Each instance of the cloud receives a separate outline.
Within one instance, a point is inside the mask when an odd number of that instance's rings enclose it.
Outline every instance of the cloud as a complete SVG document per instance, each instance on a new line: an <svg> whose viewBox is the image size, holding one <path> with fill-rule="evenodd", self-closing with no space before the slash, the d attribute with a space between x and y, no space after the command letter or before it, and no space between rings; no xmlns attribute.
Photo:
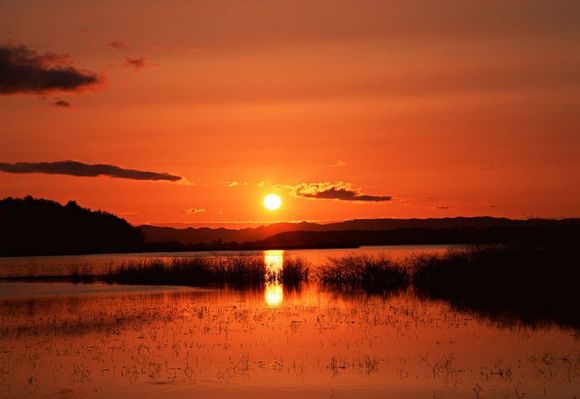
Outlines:
<svg viewBox="0 0 580 399"><path fill-rule="evenodd" d="M248 182L230 181L226 182L226 183L228 187L244 186L248 186L249 184Z"/></svg>
<svg viewBox="0 0 580 399"><path fill-rule="evenodd" d="M113 48L117 50L128 50L129 48L129 46L125 43L121 41L114 41L110 43L109 42L109 47Z"/></svg>
<svg viewBox="0 0 580 399"><path fill-rule="evenodd" d="M351 184L342 182L335 183L325 182L320 183L304 183L293 186L282 186L290 189L292 194L299 197L314 199L329 199L345 201L376 202L392 201L392 196L383 196L363 194L358 190L354 189Z"/></svg>
<svg viewBox="0 0 580 399"><path fill-rule="evenodd" d="M56 107L65 107L63 108L71 107L71 103L65 100L59 98L55 98L50 104L51 106Z"/></svg>
<svg viewBox="0 0 580 399"><path fill-rule="evenodd" d="M192 208L185 210L186 213L193 214L202 213L206 212L206 209L204 208Z"/></svg>
<svg viewBox="0 0 580 399"><path fill-rule="evenodd" d="M126 58L125 63L126 66L134 68L135 70L139 70L149 65L143 58Z"/></svg>
<svg viewBox="0 0 580 399"><path fill-rule="evenodd" d="M70 65L69 56L50 53L41 54L24 46L16 46L0 44L0 94L29 93L45 93L53 91L74 91L99 83L99 78L94 72L78 69Z"/></svg>
<svg viewBox="0 0 580 399"><path fill-rule="evenodd" d="M116 178L123 178L137 180L165 181L178 182L184 179L180 176L170 174L122 168L114 165L102 164L87 164L70 160L65 161L47 162L30 162L0 163L0 172L15 173L21 174L28 173L58 174L85 177L91 177L106 176Z"/></svg>
<svg viewBox="0 0 580 399"><path fill-rule="evenodd" d="M329 166L334 167L341 167L346 166L346 162L345 162L341 160L338 160Z"/></svg>

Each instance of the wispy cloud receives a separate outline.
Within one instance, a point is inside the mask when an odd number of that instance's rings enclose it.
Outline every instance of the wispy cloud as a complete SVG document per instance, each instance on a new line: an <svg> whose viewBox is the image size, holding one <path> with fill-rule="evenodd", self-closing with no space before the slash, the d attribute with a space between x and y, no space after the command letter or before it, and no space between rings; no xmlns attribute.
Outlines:
<svg viewBox="0 0 580 399"><path fill-rule="evenodd" d="M113 48L117 50L128 50L129 48L129 46L125 43L122 41L117 40L110 43L109 42L109 47Z"/></svg>
<svg viewBox="0 0 580 399"><path fill-rule="evenodd" d="M167 173L163 173L130 169L126 169L118 166L106 164L86 164L78 161L66 160L67 161L45 162L30 162L0 163L0 172L23 174L30 173L57 174L84 177L93 177L104 176L137 180L181 182L185 178Z"/></svg>
<svg viewBox="0 0 580 399"><path fill-rule="evenodd" d="M56 107L66 108L71 107L71 103L68 101L58 98L55 99L50 102L50 104L51 106Z"/></svg>
<svg viewBox="0 0 580 399"><path fill-rule="evenodd" d="M126 66L133 68L136 70L139 70L148 66L150 64L146 62L144 58L126 58L125 63Z"/></svg>
<svg viewBox="0 0 580 399"><path fill-rule="evenodd" d="M372 195L361 193L360 190L353 188L352 184L341 182L334 183L326 182L320 183L304 183L292 186L277 186L280 187L289 189L294 196L312 199L325 199L346 201L377 202L391 201L393 197L384 195Z"/></svg>
<svg viewBox="0 0 580 399"><path fill-rule="evenodd" d="M191 209L186 209L185 212L190 214L205 213L207 210L204 208L189 208Z"/></svg>
<svg viewBox="0 0 580 399"><path fill-rule="evenodd" d="M66 55L59 55L49 52L41 54L24 46L5 45L0 45L0 94L29 93L45 93L53 91L73 91L97 84L99 80L98 76L92 72L76 68L70 65L70 58Z"/></svg>
<svg viewBox="0 0 580 399"><path fill-rule="evenodd" d="M225 182L227 183L225 184L229 187L243 186L247 186L250 184L247 182L234 181L236 180L232 181Z"/></svg>

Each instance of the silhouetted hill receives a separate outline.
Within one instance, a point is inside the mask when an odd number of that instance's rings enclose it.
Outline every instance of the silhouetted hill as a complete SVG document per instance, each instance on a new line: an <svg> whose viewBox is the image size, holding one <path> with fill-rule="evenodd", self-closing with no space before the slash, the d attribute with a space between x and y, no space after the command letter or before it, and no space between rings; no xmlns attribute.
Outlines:
<svg viewBox="0 0 580 399"><path fill-rule="evenodd" d="M550 226L561 223L558 220L544 219L512 220L514 219L492 217L484 216L478 217L429 218L423 219L412 218L408 219L391 219L387 218L377 219L357 219L334 223L324 225L326 231L335 230L353 230L376 231L388 231L400 229L458 229L471 228L480 229L492 227L509 227L530 225L539 226Z"/></svg>
<svg viewBox="0 0 580 399"><path fill-rule="evenodd" d="M514 220L488 217L466 217L431 219L361 219L325 224L307 223L280 223L252 228L239 229L213 228L193 228L179 229L168 227L146 226L134 227L124 220L109 213L82 208L72 201L63 206L57 202L29 197L22 199L8 198L0 201L0 256L69 254L119 252L170 251L195 250L224 250L335 247L355 247L363 245L448 244L496 243L537 239L548 240L559 240L580 237L580 219L551 220L547 219Z"/></svg>
<svg viewBox="0 0 580 399"><path fill-rule="evenodd" d="M235 229L217 228L187 228L181 229L169 227L162 227L147 225L138 226L143 233L145 239L148 243L171 242L175 242L188 245L204 243L202 244L225 242L236 242L240 243L258 241L263 240L271 236L281 233L293 231L314 231L320 229L324 226L306 222L300 223L280 223L252 228Z"/></svg>
<svg viewBox="0 0 580 399"><path fill-rule="evenodd" d="M514 220L505 218L483 217L458 217L454 218L410 219L357 219L327 224L305 223L281 223L264 226L236 230L232 229L191 228L179 229L168 227L140 226L147 243L171 242L187 245L226 243L242 243L259 242L266 245L303 246L315 246L317 242L321 245L332 242L341 246L358 244L359 245L419 243L460 243L504 241L517 234L528 234L532 231L580 224L580 220L576 219L555 220L547 219Z"/></svg>
<svg viewBox="0 0 580 399"><path fill-rule="evenodd" d="M553 221L557 223L544 223L536 224L532 222L512 225L492 225L487 227L437 228L403 228L385 231L375 230L306 231L286 232L275 235L256 243L258 247L272 248L277 246L294 247L354 247L366 245L409 245L432 244L483 244L538 241L545 242L564 241L570 243L580 244L580 221L574 219L563 221Z"/></svg>
<svg viewBox="0 0 580 399"><path fill-rule="evenodd" d="M0 201L0 256L63 254L115 252L122 252L143 249L143 238L141 232L122 219L109 213L82 208L72 201L63 206L57 202L33 198L29 196L23 199L9 198Z"/></svg>

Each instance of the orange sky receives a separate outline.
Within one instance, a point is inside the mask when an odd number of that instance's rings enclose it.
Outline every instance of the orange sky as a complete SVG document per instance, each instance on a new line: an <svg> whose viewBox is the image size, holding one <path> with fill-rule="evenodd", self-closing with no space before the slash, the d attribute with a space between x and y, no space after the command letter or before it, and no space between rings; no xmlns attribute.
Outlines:
<svg viewBox="0 0 580 399"><path fill-rule="evenodd" d="M77 177L58 174L0 173L0 197L33 195L60 201L74 199L84 206L113 212L135 223L219 224L301 220L324 221L369 217L433 217L475 215L564 217L580 215L580 10L576 1L366 1L80 1L13 1L0 4L0 40L5 46L25 46L39 53L67 54L73 67L99 74L99 83L74 91L22 92L0 95L0 163L74 161L90 164L107 164L144 171L165 172L186 178L189 184L104 177ZM295 191L298 184L324 183L362 195L389 196L392 200L370 201L306 198ZM279 211L267 213L261 203L264 194L277 191L285 202ZM51 107L58 99L71 103L71 107Z"/></svg>

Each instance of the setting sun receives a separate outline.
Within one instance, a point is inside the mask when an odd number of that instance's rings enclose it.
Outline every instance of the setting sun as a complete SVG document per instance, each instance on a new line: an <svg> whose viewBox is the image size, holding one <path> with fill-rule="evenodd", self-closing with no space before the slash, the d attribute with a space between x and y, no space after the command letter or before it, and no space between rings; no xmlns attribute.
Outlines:
<svg viewBox="0 0 580 399"><path fill-rule="evenodd" d="M275 194L270 194L265 197L264 196L263 204L265 208L271 211L273 211L279 209L282 203L282 201L279 195Z"/></svg>

